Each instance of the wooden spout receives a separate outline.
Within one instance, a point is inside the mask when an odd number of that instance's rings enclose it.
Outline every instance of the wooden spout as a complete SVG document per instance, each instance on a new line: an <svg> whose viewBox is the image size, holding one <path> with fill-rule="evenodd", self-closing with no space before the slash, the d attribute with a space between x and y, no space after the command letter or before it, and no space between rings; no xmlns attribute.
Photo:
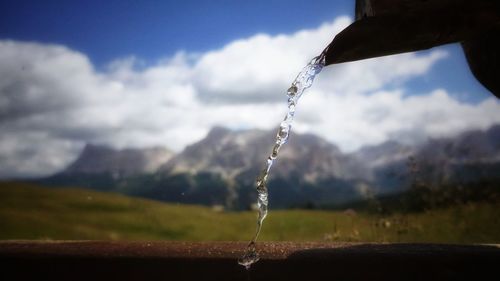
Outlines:
<svg viewBox="0 0 500 281"><path fill-rule="evenodd" d="M470 67L477 79L498 97L500 97L499 70L500 60L500 1L493 0L356 0L356 21L337 35L330 44L326 53L326 61L327 65L427 49L444 44L458 42L463 44Z"/></svg>

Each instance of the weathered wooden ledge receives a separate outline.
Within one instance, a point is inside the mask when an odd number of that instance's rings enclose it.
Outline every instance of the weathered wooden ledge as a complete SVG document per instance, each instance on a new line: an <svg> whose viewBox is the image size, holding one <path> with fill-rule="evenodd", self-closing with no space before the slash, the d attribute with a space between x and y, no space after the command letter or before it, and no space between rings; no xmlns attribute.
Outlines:
<svg viewBox="0 0 500 281"><path fill-rule="evenodd" d="M248 271L238 264L236 260L244 251L246 243L238 242L121 242L87 241L5 241L0 243L0 252L1 276L8 276L7 280L204 280L371 280L462 280L499 279L500 247L496 245L401 244L308 243L272 242L258 244L262 259Z"/></svg>

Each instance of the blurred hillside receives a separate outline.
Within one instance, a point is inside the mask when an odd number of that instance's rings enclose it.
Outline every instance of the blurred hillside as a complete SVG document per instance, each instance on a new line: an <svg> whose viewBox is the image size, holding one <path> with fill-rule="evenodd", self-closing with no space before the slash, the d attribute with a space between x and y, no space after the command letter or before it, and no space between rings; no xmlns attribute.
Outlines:
<svg viewBox="0 0 500 281"><path fill-rule="evenodd" d="M87 189L65 188L45 188L30 184L6 182L0 184L0 239L109 240L174 240L207 241L221 240L248 241L255 230L255 212L224 212L219 209L192 205L170 204L124 196L117 194L92 191ZM271 211L260 237L263 241L327 241L406 242L468 243L500 243L500 209L497 204L483 202L465 204L419 213L406 214L376 215L352 210L340 211L285 210L279 211Z"/></svg>

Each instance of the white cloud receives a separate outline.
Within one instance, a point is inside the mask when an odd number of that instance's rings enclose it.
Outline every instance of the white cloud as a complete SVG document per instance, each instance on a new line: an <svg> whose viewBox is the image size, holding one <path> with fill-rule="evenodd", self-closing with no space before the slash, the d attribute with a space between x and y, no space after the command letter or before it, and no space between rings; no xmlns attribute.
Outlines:
<svg viewBox="0 0 500 281"><path fill-rule="evenodd" d="M405 96L401 90L391 91L379 91L369 95L361 94L339 95L317 91L311 91L301 102L297 119L296 130L316 133L341 146L344 151L351 151L368 144L377 144L390 139L408 143L418 143L430 137L436 138L452 136L469 129L487 129L492 125L500 122L500 104L496 98L489 98L476 105L459 102L442 89L438 89L426 95Z"/></svg>
<svg viewBox="0 0 500 281"><path fill-rule="evenodd" d="M76 158L81 148L78 144L70 140L57 139L47 134L39 132L20 131L13 134L4 134L0 135L0 178L7 178L19 176L29 176L49 174L60 169L65 166Z"/></svg>
<svg viewBox="0 0 500 281"><path fill-rule="evenodd" d="M350 18L342 17L333 22L325 24L314 30L303 30L291 35L270 36L265 34L259 34L249 38L235 41L219 50L209 52L201 56L194 68L193 78L199 88L202 98L211 99L239 100L256 102L282 99L282 93L305 64L312 58L320 53L326 47L333 37L350 23Z"/></svg>
<svg viewBox="0 0 500 281"><path fill-rule="evenodd" d="M261 34L232 42L221 49L199 54L182 52L149 66L133 56L112 62L104 71L97 71L85 55L62 46L0 40L0 173L0 177L33 176L50 174L64 167L73 160L86 142L108 144L117 147L142 147L162 145L178 150L189 144L202 138L213 125L220 125L235 128L258 128L269 129L277 126L285 112L285 90L306 62L321 51L336 33L351 22L348 18L343 17L314 29L299 31L293 34L272 36ZM410 97L404 87L404 81L426 74L435 63L447 57L446 51L435 50L424 54L406 54L327 67L301 101L297 115L296 130L304 132L314 132L338 144L345 150L353 150L362 145L378 143L393 138L408 141L434 136L447 136L472 128L485 128L500 121L500 104L494 97L474 105L458 101L443 89Z"/></svg>
<svg viewBox="0 0 500 281"><path fill-rule="evenodd" d="M337 65L334 67L327 67L318 80L315 86L327 91L333 91L339 94L364 93L377 90L389 84L393 84L400 85L407 80L417 76L425 74L436 62L447 57L447 53L441 50L437 49L426 55L418 55L414 53L410 53L371 59Z"/></svg>

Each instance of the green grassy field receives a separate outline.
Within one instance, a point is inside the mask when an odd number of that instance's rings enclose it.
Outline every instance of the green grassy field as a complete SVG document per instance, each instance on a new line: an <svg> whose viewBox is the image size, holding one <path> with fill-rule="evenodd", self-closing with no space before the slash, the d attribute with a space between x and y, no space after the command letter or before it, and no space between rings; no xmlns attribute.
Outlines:
<svg viewBox="0 0 500 281"><path fill-rule="evenodd" d="M256 212L221 212L207 207L170 204L128 197L116 194L69 188L45 188L29 184L15 183L0 183L0 239L60 239L139 240L188 240L193 241L246 240L250 239L255 229ZM427 242L450 243L500 243L500 205L488 203L476 203L413 214L394 214L390 216L384 216L352 212L292 210L274 211L272 207L261 234L260 240L315 241L360 241L383 242Z"/></svg>

